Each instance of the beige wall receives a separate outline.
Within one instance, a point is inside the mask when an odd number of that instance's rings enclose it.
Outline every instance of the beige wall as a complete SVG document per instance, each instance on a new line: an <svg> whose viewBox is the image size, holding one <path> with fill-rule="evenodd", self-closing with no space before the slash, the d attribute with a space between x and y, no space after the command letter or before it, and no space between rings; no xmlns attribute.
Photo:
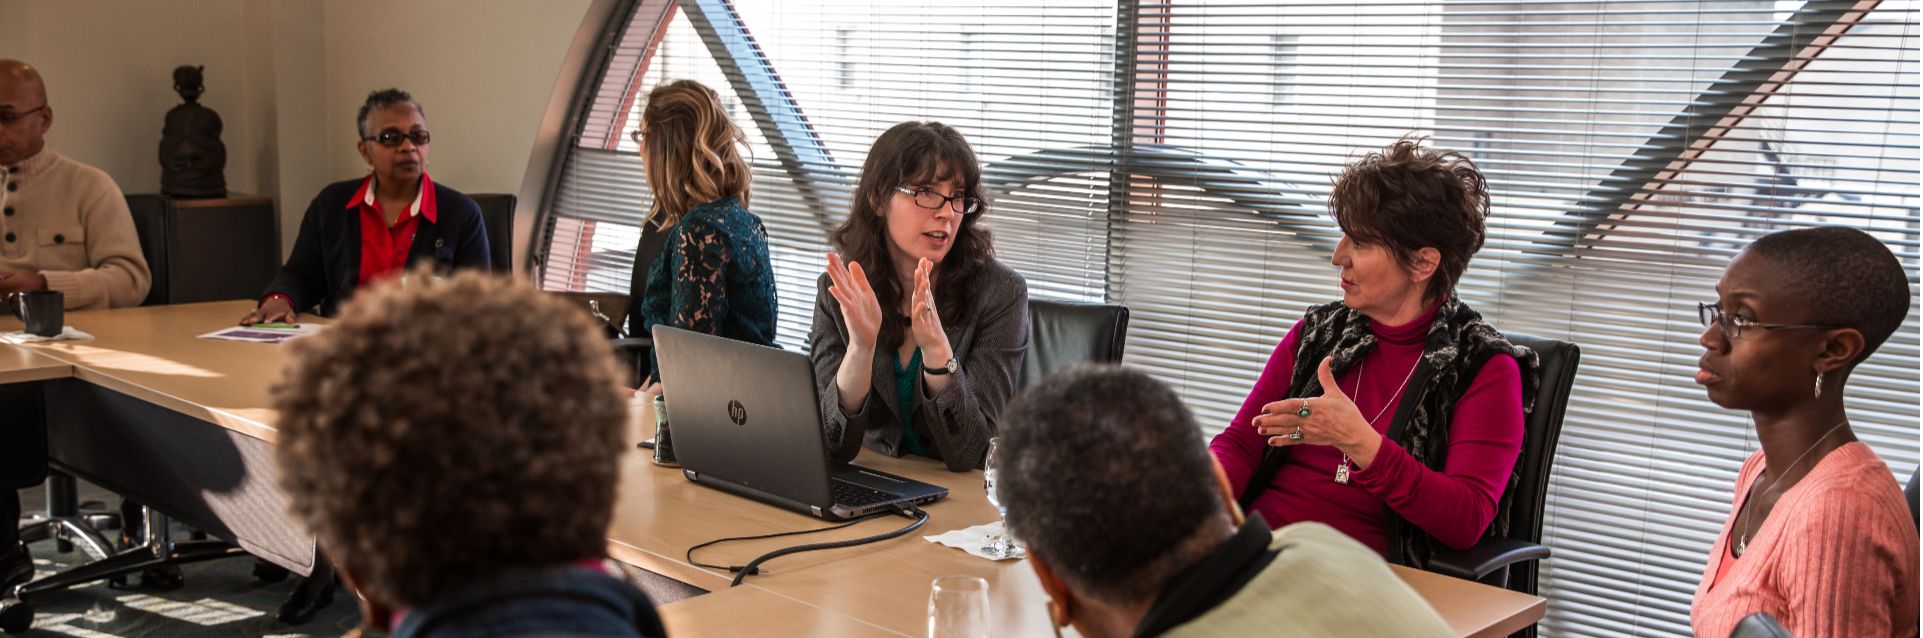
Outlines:
<svg viewBox="0 0 1923 638"><path fill-rule="evenodd" d="M68 155L107 170L127 192L157 192L160 172L156 155L164 113L181 100L171 92L171 68L181 64L206 65L208 92L200 101L222 115L229 158L226 174L230 191L270 194L280 202L283 254L311 197L326 183L366 173L354 150L353 116L369 90L394 86L410 91L424 104L434 136L429 171L440 181L465 192L521 192L537 136L558 81L570 85L575 78L558 76L594 0L0 0L0 56L27 60L43 69L57 114L49 145Z"/></svg>
<svg viewBox="0 0 1923 638"><path fill-rule="evenodd" d="M326 28L327 110L324 129L328 137L330 174L336 179L365 173L365 166L352 146L354 116L369 91L392 86L409 91L423 104L434 139L429 152L429 173L439 182L468 193L521 193L535 139L558 79L572 84L574 77L558 78L565 57L592 4L591 0L328 0ZM517 226L515 255L517 269L523 258L532 202L524 202ZM543 175L548 159L538 158Z"/></svg>
<svg viewBox="0 0 1923 638"><path fill-rule="evenodd" d="M159 187L158 145L166 111L182 101L171 89L173 67L184 64L205 65L207 91L200 102L221 114L229 159L226 174L230 191L260 192L260 175L274 171L271 133L272 68L253 48L269 46L263 39L244 37L255 28L265 6L241 0L169 0L162 2L68 2L57 0L0 0L0 56L25 60L41 68L57 118L48 138L51 148L106 170L127 192L156 192Z"/></svg>

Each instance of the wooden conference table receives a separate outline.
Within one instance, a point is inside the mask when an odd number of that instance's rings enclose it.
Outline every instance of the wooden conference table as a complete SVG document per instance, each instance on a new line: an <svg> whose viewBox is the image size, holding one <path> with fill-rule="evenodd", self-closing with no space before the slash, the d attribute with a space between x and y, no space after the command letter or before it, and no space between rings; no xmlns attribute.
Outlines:
<svg viewBox="0 0 1923 638"><path fill-rule="evenodd" d="M50 454L58 464L115 491L125 490L202 529L214 530L269 559L304 573L311 565L312 539L293 527L274 485L271 446L275 438L267 391L278 378L283 357L278 346L197 339L198 335L230 325L252 305L249 301L69 313L66 323L95 336L94 341L0 345L0 385L44 384ZM826 527L828 523L688 483L678 470L656 466L638 449L626 457L608 547L613 558L711 592L659 608L676 638L708 636L904 636L924 633L929 581L942 575L976 575L989 580L995 636L1048 636L1050 631L1038 582L1025 562L983 560L920 538L995 520L978 472L952 473L933 460L862 455L864 465L948 487L952 496L927 507L928 525L908 536L867 546L793 555L771 561L740 587L728 588L729 573L692 566L685 558L687 548L713 539ZM1395 571L1438 610L1461 636L1503 636L1542 619L1544 599L1398 566ZM907 519L889 517L822 534L726 544L704 550L699 561L737 566L767 551L800 543L855 538L900 528ZM652 420L644 402L636 402L628 437L635 442L650 435ZM18 330L18 322L0 318L0 330Z"/></svg>

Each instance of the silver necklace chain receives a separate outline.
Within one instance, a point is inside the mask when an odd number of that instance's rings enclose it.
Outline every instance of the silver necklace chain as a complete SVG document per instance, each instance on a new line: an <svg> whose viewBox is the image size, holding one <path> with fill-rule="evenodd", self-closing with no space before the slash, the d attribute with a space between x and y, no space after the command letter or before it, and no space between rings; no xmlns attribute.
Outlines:
<svg viewBox="0 0 1923 638"><path fill-rule="evenodd" d="M1768 484L1758 498L1766 498L1796 466L1818 447L1831 434L1848 423L1846 419L1834 425L1814 442L1798 457L1782 470L1782 474ZM1752 499L1745 498L1743 511L1738 515L1738 526L1742 531L1734 552L1738 557L1745 552L1748 538L1753 534L1748 523L1753 523Z"/></svg>
<svg viewBox="0 0 1923 638"><path fill-rule="evenodd" d="M1399 398L1412 378L1415 370L1421 364L1421 355L1418 355L1416 361L1398 388L1392 395L1375 417L1367 421L1372 430L1377 421L1388 411L1395 406ZM1334 475L1334 481L1340 484L1345 484L1349 483L1350 465L1350 458L1344 453ZM1357 381L1354 392L1358 407L1366 368L1366 358L1358 363L1358 370Z"/></svg>

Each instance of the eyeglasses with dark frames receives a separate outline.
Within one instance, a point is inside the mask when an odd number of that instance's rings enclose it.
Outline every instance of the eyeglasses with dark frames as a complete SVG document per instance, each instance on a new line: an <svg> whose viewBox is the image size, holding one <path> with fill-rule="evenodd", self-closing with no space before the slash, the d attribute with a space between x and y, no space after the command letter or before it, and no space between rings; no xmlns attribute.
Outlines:
<svg viewBox="0 0 1923 638"><path fill-rule="evenodd" d="M16 112L0 112L0 127L10 126L23 119L47 108L47 105L44 104L38 107L24 111Z"/></svg>
<svg viewBox="0 0 1923 638"><path fill-rule="evenodd" d="M395 148L401 145L402 140L412 141L416 146L427 146L432 139L428 131L420 130L403 133L397 130L390 129L373 136L363 138L363 141L373 141L389 148Z"/></svg>
<svg viewBox="0 0 1923 638"><path fill-rule="evenodd" d="M964 194L959 194L952 196L943 195L927 188L912 189L906 186L899 186L894 189L901 193L910 195L917 206L930 210L939 210L945 205L952 211L966 216L978 214L982 208L982 203L980 199Z"/></svg>
<svg viewBox="0 0 1923 638"><path fill-rule="evenodd" d="M1830 329L1841 328L1846 326L1814 324L1788 324L1759 322L1736 315L1725 313L1717 303L1698 303L1699 320L1706 328L1713 323L1720 327L1725 337L1732 339L1738 339L1750 329L1771 330L1814 329Z"/></svg>

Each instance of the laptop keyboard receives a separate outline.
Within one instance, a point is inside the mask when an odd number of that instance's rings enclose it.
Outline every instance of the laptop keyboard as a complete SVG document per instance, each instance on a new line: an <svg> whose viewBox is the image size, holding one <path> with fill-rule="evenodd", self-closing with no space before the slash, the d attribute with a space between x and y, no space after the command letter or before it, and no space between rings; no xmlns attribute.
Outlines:
<svg viewBox="0 0 1923 638"><path fill-rule="evenodd" d="M842 480L831 481L835 504L854 507L859 507L900 500L899 496Z"/></svg>

